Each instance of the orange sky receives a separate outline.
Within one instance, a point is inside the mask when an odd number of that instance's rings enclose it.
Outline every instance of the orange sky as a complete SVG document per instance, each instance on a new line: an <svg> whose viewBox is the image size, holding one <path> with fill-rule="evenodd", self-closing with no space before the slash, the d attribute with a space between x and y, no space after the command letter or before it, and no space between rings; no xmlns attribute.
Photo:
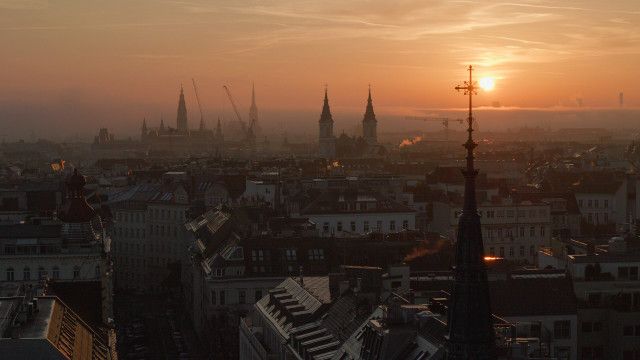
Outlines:
<svg viewBox="0 0 640 360"><path fill-rule="evenodd" d="M104 125L125 130L135 129L143 116L158 118L160 111L173 120L179 83L184 82L193 115L196 110L189 79L197 79L207 115L215 118L228 105L220 87L228 83L243 108L248 107L251 82L255 81L261 110L279 111L283 109L319 112L323 85L328 82L333 109L362 112L367 86L371 82L378 113L398 114L416 109L464 106L462 99L454 94L451 88L466 75L463 67L471 62L477 66L477 76L496 76L496 89L478 98L479 105L499 101L503 106L530 107L575 106L577 97L588 107L616 107L618 91L625 91L625 106L640 107L640 71L640 8L637 1L443 1L277 0L269 1L219 0L186 1L140 0L78 1L0 0L0 79L0 121L19 124L23 120L33 127L44 119L30 119L21 108L37 106L46 114L50 106L56 113L56 125L77 124L94 115ZM106 121L105 109L114 109L114 119ZM77 112L64 109L79 107ZM315 116L304 121L317 121Z"/></svg>

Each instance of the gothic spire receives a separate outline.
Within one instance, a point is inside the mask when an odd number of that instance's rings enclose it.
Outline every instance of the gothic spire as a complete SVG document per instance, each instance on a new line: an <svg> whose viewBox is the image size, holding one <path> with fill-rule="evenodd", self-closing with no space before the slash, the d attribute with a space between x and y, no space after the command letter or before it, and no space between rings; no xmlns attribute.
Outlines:
<svg viewBox="0 0 640 360"><path fill-rule="evenodd" d="M376 119L373 107L372 100L371 92L371 88L369 85L367 104L364 116L363 121L376 121Z"/></svg>
<svg viewBox="0 0 640 360"><path fill-rule="evenodd" d="M182 85L181 86L177 111L177 115L176 122L177 130L185 132L188 131L188 126L187 111L184 96L184 91Z"/></svg>
<svg viewBox="0 0 640 360"><path fill-rule="evenodd" d="M143 118L142 127L142 132L145 133L147 132L147 129L146 118L147 117Z"/></svg>
<svg viewBox="0 0 640 360"><path fill-rule="evenodd" d="M484 253L480 219L477 208L476 200L475 181L478 172L474 167L474 159L473 150L477 146L472 137L473 127L472 96L476 94L477 88L472 76L473 67L469 66L469 82L465 81L464 86L457 86L456 90L462 90L469 98L468 123L468 137L464 146L467 150L466 167L463 171L465 182L464 206L459 218L457 234L456 251L456 263L454 271L455 280L448 311L448 320L449 334L447 342L447 359L495 359L495 333L493 327L486 267L484 261Z"/></svg>
<svg viewBox="0 0 640 360"><path fill-rule="evenodd" d="M325 86L325 91L323 107L320 119L320 122L333 122L332 115L330 109L328 97L328 91L326 85Z"/></svg>
<svg viewBox="0 0 640 360"><path fill-rule="evenodd" d="M163 116L161 112L160 126L160 130L164 130L164 125Z"/></svg>

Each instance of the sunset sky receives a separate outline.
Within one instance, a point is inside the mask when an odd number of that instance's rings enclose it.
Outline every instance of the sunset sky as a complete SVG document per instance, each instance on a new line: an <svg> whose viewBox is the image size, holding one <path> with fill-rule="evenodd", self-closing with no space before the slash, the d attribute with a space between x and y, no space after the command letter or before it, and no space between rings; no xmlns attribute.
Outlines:
<svg viewBox="0 0 640 360"><path fill-rule="evenodd" d="M0 122L13 125L5 133L22 135L47 124L59 127L76 124L79 133L92 133L100 125L122 132L134 132L143 116L156 121L163 112L166 121L173 122L180 82L186 87L192 126L197 124L191 77L197 80L209 122L224 111L228 118L230 108L220 86L228 84L244 110L248 107L251 84L254 80L260 107L266 117L291 119L291 112L300 111L301 122L315 123L319 114L324 84L328 84L334 115L362 113L368 83L372 85L378 114L399 115L430 109L464 107L464 101L451 89L466 76L465 65L477 65L477 75L495 77L496 89L478 97L478 105L489 105L498 100L502 106L530 108L576 107L576 98L582 98L585 107L617 107L618 93L624 90L626 107L640 107L640 6L637 1L413 1L277 0L271 1L213 0L203 1L121 0L95 1L0 0L0 80Z"/></svg>

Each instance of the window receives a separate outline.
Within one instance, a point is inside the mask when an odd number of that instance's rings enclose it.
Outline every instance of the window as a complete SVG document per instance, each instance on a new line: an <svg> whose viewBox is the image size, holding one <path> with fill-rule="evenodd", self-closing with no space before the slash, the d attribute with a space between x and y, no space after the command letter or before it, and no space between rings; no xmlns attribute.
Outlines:
<svg viewBox="0 0 640 360"><path fill-rule="evenodd" d="M323 260L324 258L324 253L323 249L309 249L308 252L308 256L309 260Z"/></svg>
<svg viewBox="0 0 640 360"><path fill-rule="evenodd" d="M239 304L246 304L246 290L239 290L239 294L238 299Z"/></svg>
<svg viewBox="0 0 640 360"><path fill-rule="evenodd" d="M14 281L14 269L12 268L8 268L6 271L6 281Z"/></svg>
<svg viewBox="0 0 640 360"><path fill-rule="evenodd" d="M351 221L350 224L350 228L352 232L355 232L356 230L356 223L355 221Z"/></svg>
<svg viewBox="0 0 640 360"><path fill-rule="evenodd" d="M530 230L529 232L529 236L532 237L536 236L535 235L535 227L531 226L529 230Z"/></svg>
<svg viewBox="0 0 640 360"><path fill-rule="evenodd" d="M75 266L73 269L73 279L78 279L80 275L80 268L79 266Z"/></svg>
<svg viewBox="0 0 640 360"><path fill-rule="evenodd" d="M540 229L540 233L541 237L544 237L546 233L545 227L543 226L541 226Z"/></svg>
<svg viewBox="0 0 640 360"><path fill-rule="evenodd" d="M369 221L366 221L366 219L363 223L363 228L364 232L368 232L369 230Z"/></svg>
<svg viewBox="0 0 640 360"><path fill-rule="evenodd" d="M509 250L509 257L513 257L514 255L514 251L513 247L510 247Z"/></svg>
<svg viewBox="0 0 640 360"><path fill-rule="evenodd" d="M288 261L295 261L297 260L297 256L296 249L286 249L285 253L287 262Z"/></svg>
<svg viewBox="0 0 640 360"><path fill-rule="evenodd" d="M402 228L406 230L410 227L409 226L408 220L403 220L403 223Z"/></svg>
<svg viewBox="0 0 640 360"><path fill-rule="evenodd" d="M395 231L395 221L393 220L391 220L389 224L389 227L390 231Z"/></svg>
<svg viewBox="0 0 640 360"><path fill-rule="evenodd" d="M29 267L25 267L23 270L23 280L25 281L29 281L31 277L30 274L30 269Z"/></svg>
<svg viewBox="0 0 640 360"><path fill-rule="evenodd" d="M532 245L530 247L530 256L534 256L535 254L535 247L536 246Z"/></svg>
<svg viewBox="0 0 640 360"><path fill-rule="evenodd" d="M44 267L39 267L38 272L38 278L41 279L45 279L47 276L48 275L46 269L45 271Z"/></svg>
<svg viewBox="0 0 640 360"><path fill-rule="evenodd" d="M323 225L323 232L327 233L328 231L329 233L329 224L328 222L324 222Z"/></svg>
<svg viewBox="0 0 640 360"><path fill-rule="evenodd" d="M619 267L618 270L618 279L625 280L638 280L638 267Z"/></svg>
<svg viewBox="0 0 640 360"><path fill-rule="evenodd" d="M594 207L597 208L599 207L599 200L595 199L597 200L594 200Z"/></svg>
<svg viewBox="0 0 640 360"><path fill-rule="evenodd" d="M603 203L604 207L604 208L608 208L608 200L604 199L606 200L603 200L604 204Z"/></svg>
<svg viewBox="0 0 640 360"><path fill-rule="evenodd" d="M592 207L592 200L588 200L588 204L587 207L590 208Z"/></svg>
<svg viewBox="0 0 640 360"><path fill-rule="evenodd" d="M577 201L579 202L578 203L579 207L583 207L583 200L581 199Z"/></svg>
<svg viewBox="0 0 640 360"><path fill-rule="evenodd" d="M490 256L494 257L495 255L495 251L494 247L490 247L489 251L490 255Z"/></svg>
<svg viewBox="0 0 640 360"><path fill-rule="evenodd" d="M525 248L524 246L520 246L519 251L519 255L520 257L524 257L525 255Z"/></svg>
<svg viewBox="0 0 640 360"><path fill-rule="evenodd" d="M263 250L252 250L252 260L255 262L260 262L264 261L264 255Z"/></svg>
<svg viewBox="0 0 640 360"><path fill-rule="evenodd" d="M343 229L342 223L343 222L339 221L337 223L337 231L341 232Z"/></svg>
<svg viewBox="0 0 640 360"><path fill-rule="evenodd" d="M376 223L376 229L377 231L381 231L383 226L383 222L380 220L379 219Z"/></svg>
<svg viewBox="0 0 640 360"><path fill-rule="evenodd" d="M56 266L54 266L52 270L52 275L53 279L59 279L60 275L59 268Z"/></svg>
<svg viewBox="0 0 640 360"><path fill-rule="evenodd" d="M221 305L225 305L226 303L225 291L224 290L220 290L220 299L219 304Z"/></svg>
<svg viewBox="0 0 640 360"><path fill-rule="evenodd" d="M567 339L571 338L570 321L568 320L564 320L560 321L554 321L554 338L557 339Z"/></svg>
<svg viewBox="0 0 640 360"><path fill-rule="evenodd" d="M262 298L263 297L262 292L262 290L258 289L259 290L255 290L255 296L254 298L256 302Z"/></svg>
<svg viewBox="0 0 640 360"><path fill-rule="evenodd" d="M520 227L520 237L523 238L525 237L525 231L524 227Z"/></svg>
<svg viewBox="0 0 640 360"><path fill-rule="evenodd" d="M505 253L504 251L504 247L500 247L500 257L504 258Z"/></svg>

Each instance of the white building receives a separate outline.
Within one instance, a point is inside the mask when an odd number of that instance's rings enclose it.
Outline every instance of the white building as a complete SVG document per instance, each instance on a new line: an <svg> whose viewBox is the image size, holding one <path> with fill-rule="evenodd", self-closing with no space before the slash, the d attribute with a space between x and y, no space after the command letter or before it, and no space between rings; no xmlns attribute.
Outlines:
<svg viewBox="0 0 640 360"><path fill-rule="evenodd" d="M399 232L403 230L415 230L416 222L416 211L407 206L401 204L375 193L352 190L344 191L330 191L321 195L300 211L299 215L306 218L315 223L322 237L346 237L366 234L372 232L378 232L386 234Z"/></svg>
<svg viewBox="0 0 640 360"><path fill-rule="evenodd" d="M48 279L63 281L99 281L102 285L102 291L107 311L103 313L104 319L110 317L112 286L111 255L111 239L107 236L99 215L85 200L83 192L85 180L76 170L67 182L67 199L58 216L60 221L51 220L44 224L36 223L5 225L0 225L0 282L28 284L39 287Z"/></svg>
<svg viewBox="0 0 640 360"><path fill-rule="evenodd" d="M486 202L478 205L478 209L481 219L484 248L486 256L502 257L510 261L535 263L539 246L548 244L551 237L551 220L549 203L525 201L518 203L513 203L510 198L499 202ZM433 221L430 229L449 237L452 241L456 238L458 219L462 206L436 201L433 205Z"/></svg>
<svg viewBox="0 0 640 360"><path fill-rule="evenodd" d="M176 266L173 271L177 270L177 264L187 260L187 249L191 244L188 234L184 228L189 201L187 192L182 185L166 186L145 184L132 187L117 196L113 196L110 202L114 218L112 233L117 287L150 292L160 291L163 287L163 282L171 271L170 266Z"/></svg>

